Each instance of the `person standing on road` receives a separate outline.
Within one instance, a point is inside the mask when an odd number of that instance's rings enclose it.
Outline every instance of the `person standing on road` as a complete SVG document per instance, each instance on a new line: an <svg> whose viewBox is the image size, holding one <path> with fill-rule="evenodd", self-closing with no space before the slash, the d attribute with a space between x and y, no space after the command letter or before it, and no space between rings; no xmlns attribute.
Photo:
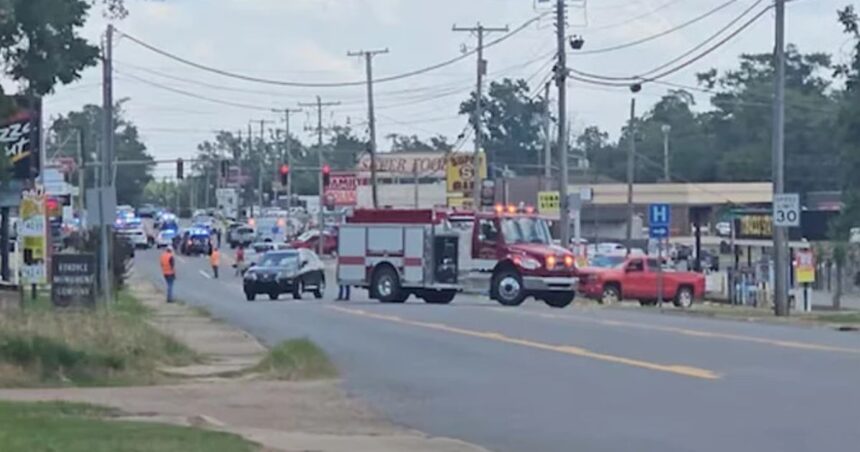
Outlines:
<svg viewBox="0 0 860 452"><path fill-rule="evenodd" d="M213 246L210 255L210 263L212 267L213 274L213 278L218 279L219 275L220 257L220 251L218 247Z"/></svg>
<svg viewBox="0 0 860 452"><path fill-rule="evenodd" d="M172 247L167 247L162 253L160 257L160 264L162 273L166 283L166 291L167 303L173 303L173 286L176 278L175 261Z"/></svg>
<svg viewBox="0 0 860 452"><path fill-rule="evenodd" d="M237 276L241 276L244 263L244 248L241 244L236 248L235 263L234 265L236 270L235 275Z"/></svg>

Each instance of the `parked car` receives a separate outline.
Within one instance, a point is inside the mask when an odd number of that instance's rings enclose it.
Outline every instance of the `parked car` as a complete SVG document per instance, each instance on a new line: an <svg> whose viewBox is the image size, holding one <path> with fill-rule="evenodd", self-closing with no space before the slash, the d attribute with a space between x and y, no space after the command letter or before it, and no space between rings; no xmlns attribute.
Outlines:
<svg viewBox="0 0 860 452"><path fill-rule="evenodd" d="M134 248L141 248L145 249L150 247L150 242L148 237L142 226L138 224L137 226L118 229L116 233L122 237L125 237Z"/></svg>
<svg viewBox="0 0 860 452"><path fill-rule="evenodd" d="M314 250L318 250L320 233L319 229L314 229L305 232L291 242L292 247ZM333 228L327 228L323 230L323 254L328 255L334 254L337 250L338 246L338 237L337 230Z"/></svg>
<svg viewBox="0 0 860 452"><path fill-rule="evenodd" d="M282 293L290 293L294 299L301 299L303 293L310 292L318 299L322 298L325 288L325 278L323 264L314 252L304 249L296 250L279 250L266 252L258 263L251 266L243 276L243 288L247 301L253 301L258 294L267 294L271 300L277 300Z"/></svg>
<svg viewBox="0 0 860 452"><path fill-rule="evenodd" d="M580 291L587 297L599 300L603 303L611 303L626 299L638 299L643 306L656 305L658 298L657 290L658 262L656 258L630 257L616 267L601 269L583 273L580 285ZM690 307L696 299L700 299L704 296L705 286L705 279L702 274L691 272L680 272L667 270L663 272L663 289L662 294L664 300L672 300L676 306L684 308Z"/></svg>
<svg viewBox="0 0 860 452"><path fill-rule="evenodd" d="M256 236L256 232L253 227L243 225L228 230L228 241L231 248L235 248L239 246L247 247L253 243Z"/></svg>

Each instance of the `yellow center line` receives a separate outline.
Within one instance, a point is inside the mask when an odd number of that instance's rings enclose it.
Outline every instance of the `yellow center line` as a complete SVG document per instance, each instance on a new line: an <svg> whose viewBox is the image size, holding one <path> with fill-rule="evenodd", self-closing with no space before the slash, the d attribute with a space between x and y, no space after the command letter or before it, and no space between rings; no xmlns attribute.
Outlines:
<svg viewBox="0 0 860 452"><path fill-rule="evenodd" d="M645 323L614 320L604 320L575 315L525 312L524 310L516 310L493 308L496 312L504 312L517 313L546 318L565 320L616 327L622 327L678 334L695 337L719 339L755 343L779 347L812 351L854 354L860 354L860 349L786 340L772 339L759 337L692 329L687 328L663 326Z"/></svg>
<svg viewBox="0 0 860 452"><path fill-rule="evenodd" d="M439 323L418 321L407 319L397 316L374 313L359 309L328 306L328 308L347 314L424 328L472 337L479 338L570 355L668 373L694 378L713 380L721 378L719 374L709 370L695 367L680 365L668 365L619 356L599 353L579 347L566 345L556 345L508 336L495 332L479 331L451 326Z"/></svg>

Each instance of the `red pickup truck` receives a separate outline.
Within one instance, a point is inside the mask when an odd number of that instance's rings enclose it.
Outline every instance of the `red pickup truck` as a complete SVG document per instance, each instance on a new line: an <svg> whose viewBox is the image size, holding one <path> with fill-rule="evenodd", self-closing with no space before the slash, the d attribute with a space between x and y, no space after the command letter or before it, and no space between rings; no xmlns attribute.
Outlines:
<svg viewBox="0 0 860 452"><path fill-rule="evenodd" d="M644 257L630 257L621 264L613 268L585 269L581 271L580 291L587 297L596 299L603 303L611 303L626 299L638 299L643 306L657 305L657 264L657 259ZM680 272L669 270L663 272L663 300L672 300L675 306L686 308L691 306L694 300L703 298L705 289L705 280L704 275L692 272Z"/></svg>

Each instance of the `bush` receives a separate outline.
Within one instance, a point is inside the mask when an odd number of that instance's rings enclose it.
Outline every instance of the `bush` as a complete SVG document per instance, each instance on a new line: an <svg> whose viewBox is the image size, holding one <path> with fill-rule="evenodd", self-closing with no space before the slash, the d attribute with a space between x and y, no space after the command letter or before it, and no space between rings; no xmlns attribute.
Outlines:
<svg viewBox="0 0 860 452"><path fill-rule="evenodd" d="M281 380L288 380L292 381L333 378L338 375L335 367L325 352L313 342L307 339L295 339L280 343L271 349L255 370Z"/></svg>

